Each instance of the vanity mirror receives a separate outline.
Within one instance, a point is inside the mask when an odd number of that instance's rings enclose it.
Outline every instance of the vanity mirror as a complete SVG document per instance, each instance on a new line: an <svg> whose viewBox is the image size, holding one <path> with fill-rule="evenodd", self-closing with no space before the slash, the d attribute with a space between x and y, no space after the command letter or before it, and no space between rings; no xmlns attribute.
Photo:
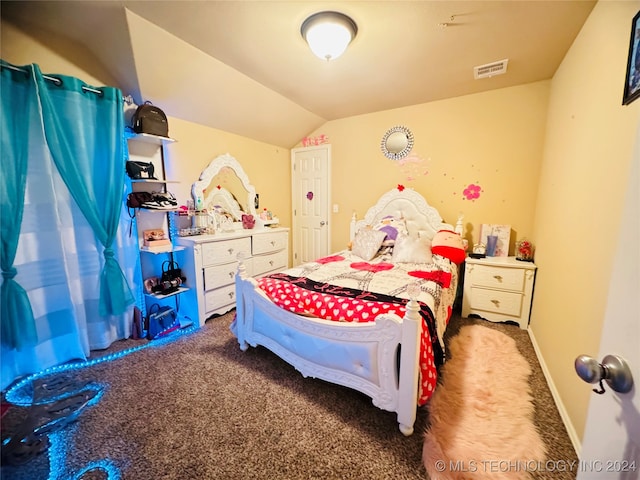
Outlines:
<svg viewBox="0 0 640 480"><path fill-rule="evenodd" d="M227 153L214 158L202 173L198 181L192 185L192 196L197 209L211 211L216 207L230 215L234 222L241 222L243 213L256 216L255 207L255 199L256 195L254 186L249 183L249 179L239 163L234 157Z"/></svg>
<svg viewBox="0 0 640 480"><path fill-rule="evenodd" d="M414 141L412 132L407 127L401 126L394 126L385 133L381 142L381 150L386 157L393 160L398 160L407 156L411 151L413 147Z"/></svg>

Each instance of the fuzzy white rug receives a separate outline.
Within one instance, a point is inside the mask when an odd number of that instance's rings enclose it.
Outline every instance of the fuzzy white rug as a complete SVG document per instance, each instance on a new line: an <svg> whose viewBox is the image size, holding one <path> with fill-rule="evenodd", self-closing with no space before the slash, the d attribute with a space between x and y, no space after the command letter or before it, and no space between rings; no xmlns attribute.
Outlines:
<svg viewBox="0 0 640 480"><path fill-rule="evenodd" d="M529 364L518 351L514 340L501 332L479 325L464 326L450 343L449 349L451 357L442 368L442 384L438 386L428 404L430 425L425 434L423 450L423 462L431 480L510 479L530 479L532 473L545 458L545 447L533 422L534 408L528 382L531 369Z"/></svg>

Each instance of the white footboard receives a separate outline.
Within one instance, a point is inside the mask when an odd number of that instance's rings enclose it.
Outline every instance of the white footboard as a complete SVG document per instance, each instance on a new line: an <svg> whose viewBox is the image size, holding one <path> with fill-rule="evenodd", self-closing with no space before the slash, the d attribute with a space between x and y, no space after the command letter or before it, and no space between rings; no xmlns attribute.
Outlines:
<svg viewBox="0 0 640 480"><path fill-rule="evenodd" d="M262 345L296 368L304 377L313 377L354 389L371 397L374 405L388 411L396 412L400 430L405 436L413 433L417 407L419 366L419 346L422 323L417 302L410 301L404 319L392 314L378 316L375 322L361 323L335 322L304 317L277 307L260 292L254 279L247 277L241 263L236 281L237 314L233 329L243 351L252 346Z"/></svg>

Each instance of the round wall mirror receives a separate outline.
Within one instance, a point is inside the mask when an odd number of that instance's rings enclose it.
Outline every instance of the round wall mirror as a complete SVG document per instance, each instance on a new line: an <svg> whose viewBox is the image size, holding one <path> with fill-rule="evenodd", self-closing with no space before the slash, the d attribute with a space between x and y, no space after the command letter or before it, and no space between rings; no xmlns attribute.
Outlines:
<svg viewBox="0 0 640 480"><path fill-rule="evenodd" d="M393 160L398 160L407 156L412 150L414 142L412 132L407 128L403 126L395 126L387 131L383 137L381 143L381 150L386 157Z"/></svg>

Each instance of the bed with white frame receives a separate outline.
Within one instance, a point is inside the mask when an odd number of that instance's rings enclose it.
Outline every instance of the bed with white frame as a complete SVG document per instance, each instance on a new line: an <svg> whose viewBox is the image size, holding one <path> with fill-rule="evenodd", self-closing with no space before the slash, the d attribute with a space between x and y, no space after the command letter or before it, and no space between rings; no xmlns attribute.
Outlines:
<svg viewBox="0 0 640 480"><path fill-rule="evenodd" d="M300 315L283 309L271 301L259 287L257 279L248 277L241 258L236 283L236 318L231 326L242 350L262 345L296 368L305 377L313 377L354 389L369 396L376 407L396 413L400 431L407 436L413 433L418 403L420 339L423 326L416 290L407 289L405 297L406 312L403 318L395 314L380 314L372 321L361 323L340 322ZM360 229L369 227L387 216L403 217L409 233L431 238L442 229L454 230L451 225L445 224L437 210L428 204L424 198L412 189L392 189L383 195L361 220L352 219L350 232L352 241ZM447 297L448 304L438 308L441 318L452 305L457 283L457 269L453 263L449 263L453 277ZM436 318L441 343L448 319Z"/></svg>

